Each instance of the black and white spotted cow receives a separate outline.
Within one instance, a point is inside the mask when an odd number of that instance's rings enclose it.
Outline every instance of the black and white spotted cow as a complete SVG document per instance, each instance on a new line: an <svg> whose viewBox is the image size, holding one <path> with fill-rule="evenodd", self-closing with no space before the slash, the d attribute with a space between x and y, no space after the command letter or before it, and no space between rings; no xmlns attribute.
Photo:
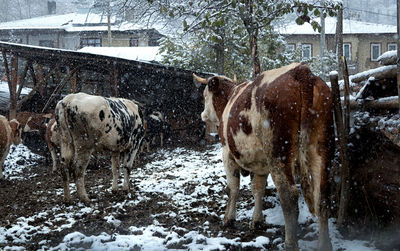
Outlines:
<svg viewBox="0 0 400 251"><path fill-rule="evenodd" d="M127 99L117 98L108 98L90 95L83 93L77 93L68 95L60 101L58 103L55 110L55 116L59 132L61 159L61 172L63 180L64 194L64 198L67 203L71 202L71 198L69 188L69 176L70 172L74 176L77 189L77 194L80 200L86 203L90 202L84 186L84 175L91 155L94 151L99 152L111 152L112 170L113 176L112 191L118 191L118 183L120 160L121 160L124 173L124 179L123 190L129 190L129 173L133 165L138 150L144 136L143 117L142 111L136 103Z"/></svg>
<svg viewBox="0 0 400 251"><path fill-rule="evenodd" d="M165 135L167 133L168 129L168 124L165 119L163 114L159 111L153 111L149 114L145 114L145 119L147 127L146 128L146 133L143 141L142 148L146 147L146 152L150 152L152 147L158 146L163 148ZM144 152L144 149L141 150Z"/></svg>

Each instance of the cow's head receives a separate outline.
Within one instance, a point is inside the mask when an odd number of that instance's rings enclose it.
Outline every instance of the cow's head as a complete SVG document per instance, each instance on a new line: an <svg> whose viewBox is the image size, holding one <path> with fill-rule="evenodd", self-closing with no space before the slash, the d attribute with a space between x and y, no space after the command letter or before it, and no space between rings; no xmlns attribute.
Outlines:
<svg viewBox="0 0 400 251"><path fill-rule="evenodd" d="M53 115L51 113L47 114L35 114L31 113L33 114L28 118L26 123L23 129L23 132L39 132L41 128L45 128L44 125L46 123L51 119Z"/></svg>
<svg viewBox="0 0 400 251"><path fill-rule="evenodd" d="M14 119L10 121L9 124L11 128L13 136L13 140L12 141L14 145L17 145L21 143L21 139L22 127L20 123L15 119Z"/></svg>
<svg viewBox="0 0 400 251"><path fill-rule="evenodd" d="M210 123L217 124L219 121L216 110L217 101L214 98L214 96L221 95L225 95L224 91L226 91L224 87L226 84L231 85L236 84L236 77L232 80L223 76L214 76L207 79L199 77L195 74L193 74L195 80L202 84L205 84L206 86L204 90L204 110L201 114L202 121Z"/></svg>

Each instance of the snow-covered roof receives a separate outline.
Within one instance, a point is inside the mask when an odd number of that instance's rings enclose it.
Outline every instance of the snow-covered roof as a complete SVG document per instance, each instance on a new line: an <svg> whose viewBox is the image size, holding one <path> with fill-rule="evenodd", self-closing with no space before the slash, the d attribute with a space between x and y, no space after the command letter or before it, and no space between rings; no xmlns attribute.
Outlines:
<svg viewBox="0 0 400 251"><path fill-rule="evenodd" d="M121 58L130 60L143 61L161 61L162 57L159 53L159 47L157 46L154 47L148 46L144 47L85 47L77 51L99 55L109 56Z"/></svg>
<svg viewBox="0 0 400 251"><path fill-rule="evenodd" d="M343 34L369 34L392 33L397 33L397 27L393 25L378 24L346 19L343 19ZM298 25L294 23L287 26L278 28L281 34L308 34L315 35L320 33L314 30L310 23L305 23L302 25ZM327 17L325 20L325 34L335 34L336 30L336 25L337 19L333 17ZM315 20L320 23L319 19Z"/></svg>
<svg viewBox="0 0 400 251"><path fill-rule="evenodd" d="M82 9L74 13L58 15L49 15L27 19L13 21L0 23L0 30L27 29L59 29L69 31L96 30L107 30L107 16L102 13L91 10L86 9ZM119 30L119 26L116 25L116 20L115 16L111 16L111 22L113 30Z"/></svg>

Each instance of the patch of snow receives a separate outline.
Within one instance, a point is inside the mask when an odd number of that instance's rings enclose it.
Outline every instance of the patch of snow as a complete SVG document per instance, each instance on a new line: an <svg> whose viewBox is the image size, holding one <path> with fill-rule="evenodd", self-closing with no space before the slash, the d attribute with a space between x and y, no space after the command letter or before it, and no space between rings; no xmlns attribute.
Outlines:
<svg viewBox="0 0 400 251"><path fill-rule="evenodd" d="M388 66L383 66L376 68L372 69L362 72L349 76L351 82L353 80L351 79L363 78L365 79L369 77L367 76L372 76L376 74L384 72L398 68L397 67L397 65L386 65Z"/></svg>
<svg viewBox="0 0 400 251"><path fill-rule="evenodd" d="M23 179L19 175L24 172L24 169L36 163L36 161L44 157L33 153L23 144L20 144L17 146L12 145L10 148L10 151L5 160L3 170L4 178L9 180L18 179Z"/></svg>
<svg viewBox="0 0 400 251"><path fill-rule="evenodd" d="M132 178L134 183L138 188L133 198L127 198L124 202L113 205L111 212L105 213L97 210L98 204L94 203L91 207L87 207L80 203L76 205L55 207L34 215L20 218L13 224L6 227L0 226L0 244L6 243L6 250L20 250L17 243L28 243L34 236L69 229L85 215L102 216L108 223L118 226L121 222L116 219L112 211L123 210L124 206L131 203L136 204L148 199L146 194L157 192L168 199L165 203L173 203L179 210L179 216L173 212L163 212L163 214L178 217L185 217L185 212L204 212L217 215L211 209L191 206L191 203L201 199L209 202L225 204L227 197L220 198L217 192L225 189L226 183L223 164L221 160L222 148L221 144L216 144L210 151L201 152L179 148L172 150L160 150L154 154L154 161L147 164L145 168L136 170ZM73 232L65 235L62 241L55 247L50 247L46 241L40 241L38 250L161 250L175 249L196 250L223 250L227 248L223 245L228 244L232 246L262 249L271 242L283 248L283 238L277 238L271 241L268 237L260 236L243 243L240 238L227 238L219 234L215 236L206 236L204 232L192 231L174 226L163 226L156 219L157 215L152 215L154 221L150 225L138 227L133 225L129 227L129 233L125 234L111 233L113 234L104 233L88 236L79 232ZM329 219L330 234L334 250L377 250L366 241L352 240L345 240L337 230L333 219ZM284 225L282 212L278 198L270 196L266 198L274 207L263 210L267 223L275 225L266 232L275 233L279 227ZM300 195L299 206L300 214L299 223L314 222L310 225L312 231L308 236L316 236L318 232L318 224L309 212L303 197ZM249 203L244 200L238 208L238 220L245 219L250 222L252 209L247 209L243 204ZM301 250L312 250L317 248L317 241L299 240L299 246ZM20 156L19 150L13 150L6 161L8 167L17 165L11 163L16 156ZM250 189L249 178L245 177L242 181L241 188ZM21 151L28 156L34 156L29 150L20 146ZM7 175L8 178L18 178L19 172L12 172ZM192 183L193 190L183 191ZM209 222L205 222L202 229L207 229ZM268 185L273 188L272 181L269 177ZM21 173L27 165L20 167ZM211 189L216 195L207 193ZM41 225L35 224L35 222L45 222ZM163 156L162 160L157 160L159 156ZM11 239L14 246L8 244Z"/></svg>
<svg viewBox="0 0 400 251"><path fill-rule="evenodd" d="M392 50L390 51L384 52L384 53L380 55L377 59L377 61L381 61L383 60L392 58L397 57L397 50Z"/></svg>

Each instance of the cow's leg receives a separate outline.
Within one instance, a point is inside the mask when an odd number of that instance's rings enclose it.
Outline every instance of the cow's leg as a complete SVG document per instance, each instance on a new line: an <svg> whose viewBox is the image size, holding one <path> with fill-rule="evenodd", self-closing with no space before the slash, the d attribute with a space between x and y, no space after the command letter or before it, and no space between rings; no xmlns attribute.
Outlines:
<svg viewBox="0 0 400 251"><path fill-rule="evenodd" d="M112 172L113 176L112 187L112 192L117 192L118 190L118 181L120 172L119 169L120 164L119 163L119 152L114 152L113 151L111 160L112 164Z"/></svg>
<svg viewBox="0 0 400 251"><path fill-rule="evenodd" d="M298 190L295 184L293 176L286 175L284 171L288 166L281 163L277 166L271 168L271 174L279 195L281 205L283 212L285 224L285 250L298 250L297 235L298 217L299 213L298 204Z"/></svg>
<svg viewBox="0 0 400 251"><path fill-rule="evenodd" d="M319 219L319 235L318 246L318 250L323 251L327 250L328 251L332 250L333 249L329 235L328 223L329 213L329 209L327 206L327 202L323 202L325 203L321 203L321 207L319 216L318 221Z"/></svg>
<svg viewBox="0 0 400 251"><path fill-rule="evenodd" d="M124 180L123 187L123 191L128 192L130 188L130 179L129 181L130 172L131 168L127 167L124 166L123 170L124 174Z"/></svg>
<svg viewBox="0 0 400 251"><path fill-rule="evenodd" d="M251 228L256 229L263 225L265 221L263 217L262 211L263 199L265 192L265 188L267 179L267 175L260 175L254 174L252 181L251 187L253 196L255 201L254 211L253 211Z"/></svg>
<svg viewBox="0 0 400 251"><path fill-rule="evenodd" d="M240 181L240 168L229 153L228 149L223 148L223 160L226 174L227 182L227 188L226 188L228 196L228 200L225 212L224 221L223 219L224 226L232 226L236 218L236 202L238 197Z"/></svg>
<svg viewBox="0 0 400 251"><path fill-rule="evenodd" d="M1 158L0 156L0 179L4 179L3 170L4 162L7 155L7 153L2 153L1 157L2 156Z"/></svg>
<svg viewBox="0 0 400 251"><path fill-rule="evenodd" d="M130 179L129 176L130 172L132 169L137 153L138 150L140 146L140 140L139 143L130 151L124 153L123 156L123 166L124 178L123 191L124 191L128 192L129 190Z"/></svg>
<svg viewBox="0 0 400 251"><path fill-rule="evenodd" d="M4 161L5 161L9 150L7 150L7 148L1 153L0 162L0 179L4 179L3 170L4 165Z"/></svg>
<svg viewBox="0 0 400 251"><path fill-rule="evenodd" d="M69 171L71 167L71 163L73 155L73 149L72 144L68 143L61 143L60 148L61 152L61 156L60 171L63 183L64 195L64 200L66 204L70 204L72 201L70 193L69 185L70 179L69 175Z"/></svg>
<svg viewBox="0 0 400 251"><path fill-rule="evenodd" d="M308 152L309 168L311 168L312 184L311 182L312 188L312 200L315 212L318 216L319 226L319 233L318 250L332 250L332 247L329 235L328 221L329 215L328 188L327 179L328 179L326 170L329 164L328 158L321 154L327 152L322 149L326 148L326 145L320 145L319 148L315 147L316 144L310 144ZM301 168L307 168L306 166Z"/></svg>
<svg viewBox="0 0 400 251"><path fill-rule="evenodd" d="M90 159L91 151L86 151L81 149L75 152L73 169L75 174L75 179L78 198L83 202L86 203L90 203L90 200L86 192L84 181L85 172Z"/></svg>
<svg viewBox="0 0 400 251"><path fill-rule="evenodd" d="M52 162L52 172L55 172L57 169L57 156L56 152L55 147L51 146L49 146L49 150L51 154Z"/></svg>

